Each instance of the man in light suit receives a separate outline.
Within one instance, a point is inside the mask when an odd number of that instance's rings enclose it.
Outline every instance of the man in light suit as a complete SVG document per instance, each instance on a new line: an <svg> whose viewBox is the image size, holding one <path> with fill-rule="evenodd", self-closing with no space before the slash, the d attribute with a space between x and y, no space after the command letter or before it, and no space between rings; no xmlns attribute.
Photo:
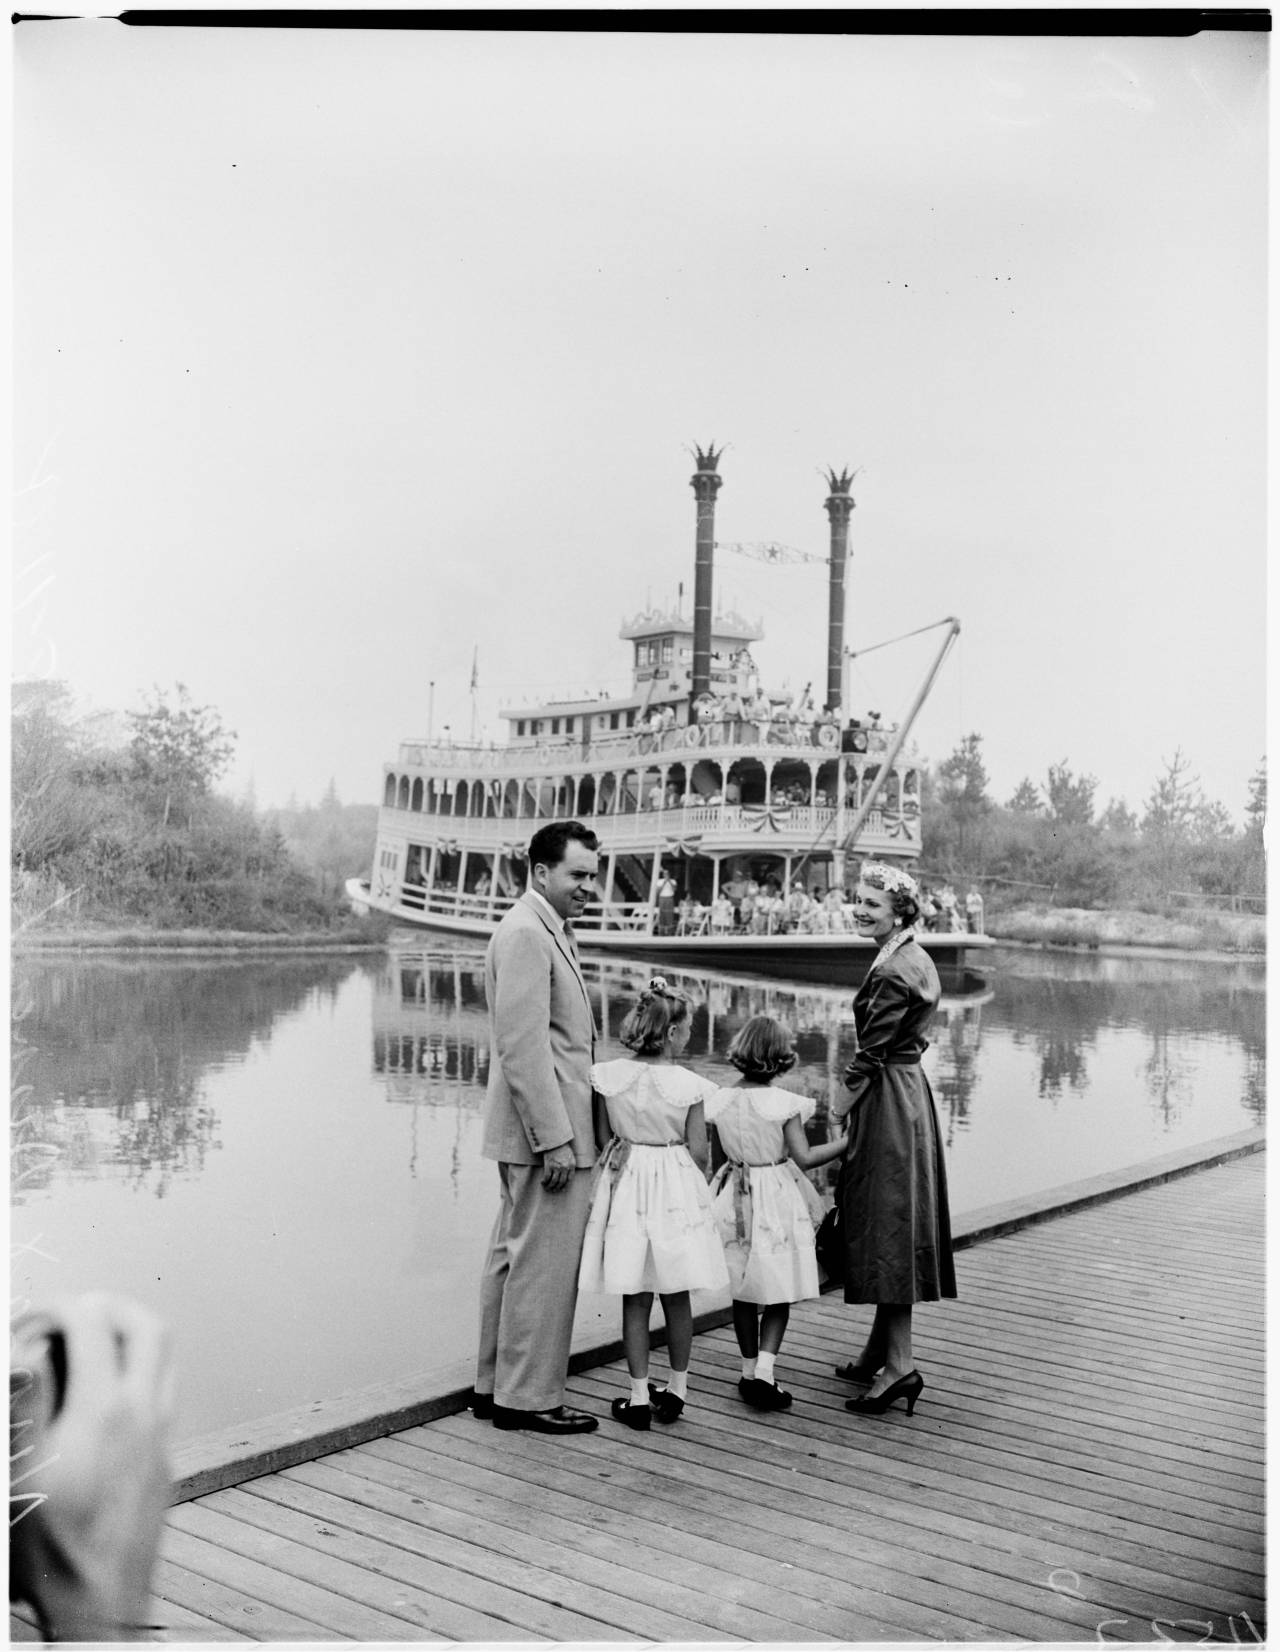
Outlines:
<svg viewBox="0 0 1280 1652"><path fill-rule="evenodd" d="M562 1404L577 1296L577 1279L595 1155L590 1067L594 1051L595 1023L568 921L579 915L594 892L598 863L596 835L576 821L554 821L537 831L529 847L529 888L502 919L486 951L486 988L491 1030L491 1064L483 1118L482 1155L499 1163L500 1207L481 1281L480 1334L473 1412L500 1427L563 1435L596 1429L597 1419Z"/></svg>

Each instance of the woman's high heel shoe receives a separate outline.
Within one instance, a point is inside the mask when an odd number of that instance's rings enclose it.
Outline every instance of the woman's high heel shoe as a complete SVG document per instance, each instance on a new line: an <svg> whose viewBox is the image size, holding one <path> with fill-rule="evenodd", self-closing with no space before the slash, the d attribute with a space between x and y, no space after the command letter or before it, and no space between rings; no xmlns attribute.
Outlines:
<svg viewBox="0 0 1280 1652"><path fill-rule="evenodd" d="M849 1362L835 1368L835 1375L840 1379L856 1383L869 1384L873 1381L880 1367L857 1362Z"/></svg>
<svg viewBox="0 0 1280 1652"><path fill-rule="evenodd" d="M898 1398L907 1398L907 1416L913 1415L916 1402L924 1386L924 1378L916 1371L912 1371L892 1384L878 1396L861 1396L845 1402L845 1409L856 1414L884 1414Z"/></svg>

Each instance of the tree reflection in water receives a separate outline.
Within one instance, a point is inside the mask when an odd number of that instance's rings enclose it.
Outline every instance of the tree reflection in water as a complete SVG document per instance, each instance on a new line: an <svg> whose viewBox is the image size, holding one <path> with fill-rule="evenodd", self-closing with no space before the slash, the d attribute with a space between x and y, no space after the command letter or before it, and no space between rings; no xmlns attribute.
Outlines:
<svg viewBox="0 0 1280 1652"><path fill-rule="evenodd" d="M1089 1057L1105 1029L1138 1028L1152 1041L1142 1072L1143 1081L1161 1119L1172 1123L1194 1099L1197 1066L1188 1053L1188 1039L1207 1038L1229 1045L1238 1044L1246 1056L1246 1077L1241 1102L1252 1123L1261 1124L1265 1115L1265 980L1260 965L1205 962L1190 958L1094 958L1032 953L1018 955L1016 974L1001 973L989 1023L1021 1045L1031 1042L1040 1061L1039 1095L1056 1100L1066 1088L1082 1094L1089 1086Z"/></svg>
<svg viewBox="0 0 1280 1652"><path fill-rule="evenodd" d="M175 1175L198 1175L209 1152L218 1148L218 1117L204 1099L204 1078L210 1068L242 1060L279 1019L314 996L331 997L359 963L349 956L218 959L115 956L109 959L22 959L15 968L12 1013L15 1068L22 1078L11 1094L15 1149L11 1159L14 1200L49 1184L55 1163L63 1176L118 1179L163 1198Z"/></svg>

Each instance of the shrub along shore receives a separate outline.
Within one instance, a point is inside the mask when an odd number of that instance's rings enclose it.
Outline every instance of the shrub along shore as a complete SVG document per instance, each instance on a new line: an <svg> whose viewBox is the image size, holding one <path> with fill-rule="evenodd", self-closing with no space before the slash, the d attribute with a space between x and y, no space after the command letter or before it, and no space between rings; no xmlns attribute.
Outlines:
<svg viewBox="0 0 1280 1652"><path fill-rule="evenodd" d="M1103 910L1042 906L989 914L986 931L997 941L1042 947L1114 951L1132 949L1262 955L1266 949L1266 922L1263 916L1216 911L1167 916L1129 909Z"/></svg>
<svg viewBox="0 0 1280 1652"><path fill-rule="evenodd" d="M248 952L383 951L386 946L391 924L380 918L368 918L329 929L274 932L192 928L164 929L133 923L117 925L44 922L15 929L10 941L16 953L55 950L241 951Z"/></svg>

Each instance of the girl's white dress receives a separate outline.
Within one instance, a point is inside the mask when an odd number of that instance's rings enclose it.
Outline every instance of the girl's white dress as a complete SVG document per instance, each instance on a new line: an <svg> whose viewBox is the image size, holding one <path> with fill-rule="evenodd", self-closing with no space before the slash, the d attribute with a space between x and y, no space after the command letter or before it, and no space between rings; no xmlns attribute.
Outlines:
<svg viewBox="0 0 1280 1652"><path fill-rule="evenodd" d="M591 1084L605 1099L614 1138L600 1156L579 1275L580 1290L628 1295L646 1291L672 1293L696 1289L724 1289L729 1283L724 1254L712 1215L710 1191L684 1142L688 1109L713 1093L716 1087L683 1068L625 1059L592 1065Z"/></svg>
<svg viewBox="0 0 1280 1652"><path fill-rule="evenodd" d="M824 1209L816 1190L788 1155L783 1131L787 1120L798 1116L802 1124L812 1116L816 1105L809 1098L772 1086L742 1085L718 1090L705 1104L706 1119L714 1123L728 1161L713 1179L714 1211L729 1267L732 1293L735 1300L764 1304L800 1301L821 1294L813 1236Z"/></svg>

